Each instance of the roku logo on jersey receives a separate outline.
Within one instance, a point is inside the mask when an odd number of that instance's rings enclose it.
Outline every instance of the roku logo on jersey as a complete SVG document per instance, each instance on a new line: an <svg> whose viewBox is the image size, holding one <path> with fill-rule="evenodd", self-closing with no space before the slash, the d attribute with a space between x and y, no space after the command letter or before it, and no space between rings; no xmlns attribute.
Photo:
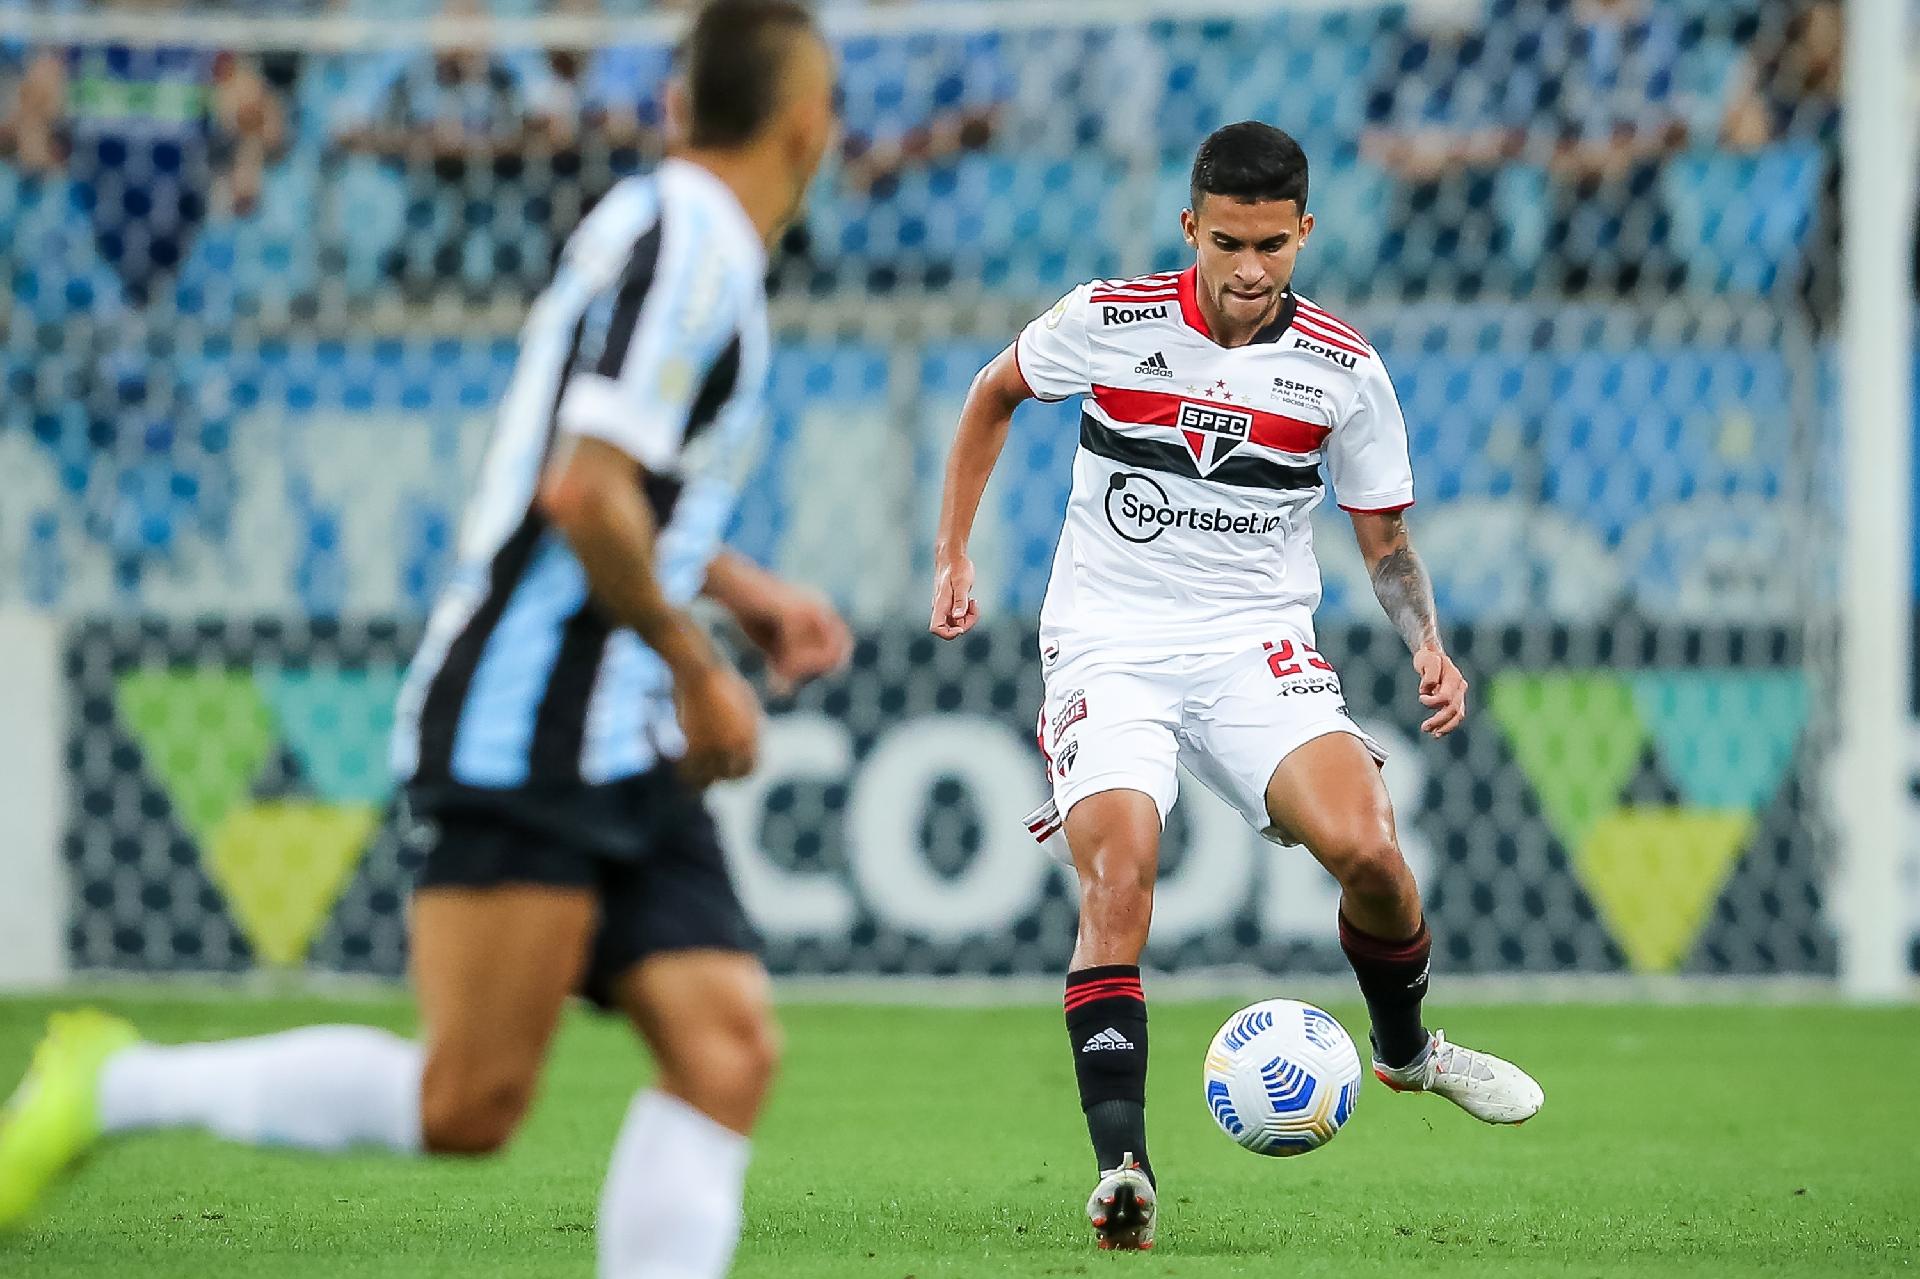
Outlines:
<svg viewBox="0 0 1920 1279"><path fill-rule="evenodd" d="M1104 507L1110 526L1125 540L1139 545L1154 541L1171 528L1231 536L1266 536L1280 529L1286 520L1283 515L1266 513L1234 513L1221 508L1180 507L1171 503L1160 483L1140 472L1123 472L1111 477Z"/></svg>
<svg viewBox="0 0 1920 1279"><path fill-rule="evenodd" d="M1355 354L1333 348L1303 337L1295 337L1294 349L1303 349L1329 360L1347 369L1354 369L1357 364L1357 358Z"/></svg>
<svg viewBox="0 0 1920 1279"><path fill-rule="evenodd" d="M1126 307L1103 305L1101 309L1101 320L1104 326L1112 326L1125 325L1148 319L1164 319L1168 317L1169 311L1167 304L1163 303L1156 306Z"/></svg>

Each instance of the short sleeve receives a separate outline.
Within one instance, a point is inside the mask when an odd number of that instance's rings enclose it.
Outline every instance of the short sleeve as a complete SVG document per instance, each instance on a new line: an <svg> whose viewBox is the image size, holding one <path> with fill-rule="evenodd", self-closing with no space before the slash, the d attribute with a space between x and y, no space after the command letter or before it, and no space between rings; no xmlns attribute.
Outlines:
<svg viewBox="0 0 1920 1279"><path fill-rule="evenodd" d="M666 243L657 228L642 236L618 281L595 297L583 314L580 338L559 407L558 426L563 433L600 439L616 446L650 470L674 472L696 398L710 368L739 334L737 270L711 234L685 249Z"/></svg>
<svg viewBox="0 0 1920 1279"><path fill-rule="evenodd" d="M1062 297L1048 312L1030 322L1016 340L1014 350L1019 370L1029 389L1041 400L1055 401L1090 392L1091 374L1087 329L1091 286L1083 284Z"/></svg>
<svg viewBox="0 0 1920 1279"><path fill-rule="evenodd" d="M1329 435L1325 448L1329 475L1341 509L1351 512L1379 513L1404 509L1414 503L1414 488L1406 429L1398 399L1388 375L1377 354L1366 361L1355 400L1346 417Z"/></svg>

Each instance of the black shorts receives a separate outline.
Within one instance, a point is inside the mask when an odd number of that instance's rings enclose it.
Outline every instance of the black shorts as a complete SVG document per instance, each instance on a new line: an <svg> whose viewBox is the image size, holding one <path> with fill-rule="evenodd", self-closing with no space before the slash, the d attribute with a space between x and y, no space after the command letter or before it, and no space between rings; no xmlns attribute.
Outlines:
<svg viewBox="0 0 1920 1279"><path fill-rule="evenodd" d="M758 952L758 940L733 887L714 823L700 796L667 766L625 781L564 791L497 791L460 787L410 788L408 808L427 828L427 848L417 886L480 888L516 883L592 889L599 899L600 921L580 993L604 1009L613 1009L616 981L645 957L664 952L703 949Z"/></svg>

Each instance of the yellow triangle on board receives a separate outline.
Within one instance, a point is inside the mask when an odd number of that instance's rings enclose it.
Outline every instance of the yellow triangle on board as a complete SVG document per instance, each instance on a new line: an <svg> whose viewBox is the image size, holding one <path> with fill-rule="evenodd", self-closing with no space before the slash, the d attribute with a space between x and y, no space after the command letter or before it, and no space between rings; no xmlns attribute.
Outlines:
<svg viewBox="0 0 1920 1279"><path fill-rule="evenodd" d="M1576 870L1635 971L1671 972L1687 957L1712 906L1753 831L1755 816L1744 811L1626 807L1596 820L1576 852Z"/></svg>
<svg viewBox="0 0 1920 1279"><path fill-rule="evenodd" d="M208 874L225 895L236 920L260 959L282 967L300 962L358 864L379 822L379 810L371 805L339 805L299 800L254 803L232 810L212 831L202 858Z"/></svg>

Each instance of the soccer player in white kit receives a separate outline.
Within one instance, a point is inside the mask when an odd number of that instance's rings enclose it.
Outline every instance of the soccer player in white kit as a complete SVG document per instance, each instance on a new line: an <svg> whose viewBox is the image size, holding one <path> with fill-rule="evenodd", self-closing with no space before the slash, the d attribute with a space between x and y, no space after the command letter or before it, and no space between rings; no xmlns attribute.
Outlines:
<svg viewBox="0 0 1920 1279"><path fill-rule="evenodd" d="M1308 516L1323 497L1322 463L1353 525L1381 605L1411 650L1428 734L1442 738L1465 721L1467 683L1443 646L1429 578L1412 546L1404 514L1415 498L1404 421L1382 359L1356 330L1292 290L1295 262L1311 236L1307 158L1289 135L1249 121L1220 128L1198 150L1183 229L1196 263L1182 272L1082 284L1029 326L974 379L958 423L938 529L931 632L951 640L978 620L967 536L1018 404L1084 396L1071 495L1043 610L1040 636L1046 695L1038 730L1054 801L1030 822L1043 839L1063 824L1082 889L1080 924L1064 996L1070 1046L1101 1179L1087 1207L1102 1248L1151 1247L1156 1193L1144 1129L1148 1023L1138 964L1148 933L1159 840L1181 762L1274 843L1305 845L1342 887L1337 931L1370 1011L1375 1074L1393 1090L1438 1092L1487 1123L1521 1123L1541 1107L1541 1088L1512 1063L1453 1044L1421 1020L1431 948L1418 888L1398 847L1379 745L1350 719L1333 666L1316 651L1312 615L1322 593Z"/></svg>

